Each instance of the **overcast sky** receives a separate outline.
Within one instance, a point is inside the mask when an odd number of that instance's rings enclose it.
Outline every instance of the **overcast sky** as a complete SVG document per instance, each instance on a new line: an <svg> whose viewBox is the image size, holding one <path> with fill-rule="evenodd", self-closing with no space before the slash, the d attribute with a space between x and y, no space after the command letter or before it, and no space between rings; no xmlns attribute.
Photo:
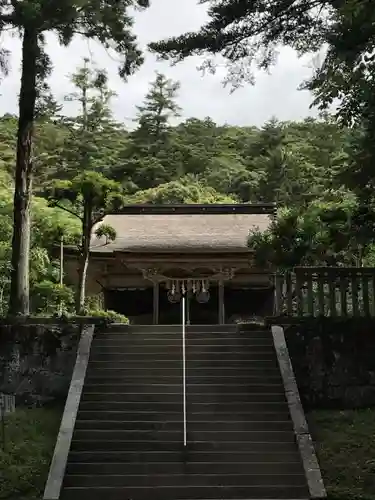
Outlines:
<svg viewBox="0 0 375 500"><path fill-rule="evenodd" d="M117 75L117 62L95 42L89 42L77 39L67 48L60 47L52 35L48 40L48 52L52 58L55 68L50 83L56 98L61 99L72 90L67 75L75 70L85 56L95 61L98 67L107 69L110 79L110 86L119 96L113 100L113 109L117 119L131 124L131 119L135 113L135 106L141 103L156 70L163 72L169 77L182 82L178 101L183 110L183 118L193 117L202 118L210 116L215 122L242 125L260 125L273 116L283 120L298 120L315 113L308 109L312 98L308 92L297 90L298 85L311 74L311 64L309 58L301 60L289 49L283 49L280 54L277 66L273 68L271 74L257 73L255 86L248 85L232 94L222 85L223 69L219 69L216 75L203 75L196 69L200 60L193 57L172 68L167 62L157 62L154 56L147 54L145 64L125 85ZM135 29L141 46L145 46L149 42L199 28L206 18L205 8L201 5L197 5L198 0L151 0L152 8L137 15ZM11 50L11 73L0 85L0 113L9 112L16 113L19 88L20 44L18 39L9 37L4 40L5 46ZM75 113L74 104L69 103L64 110L68 113Z"/></svg>

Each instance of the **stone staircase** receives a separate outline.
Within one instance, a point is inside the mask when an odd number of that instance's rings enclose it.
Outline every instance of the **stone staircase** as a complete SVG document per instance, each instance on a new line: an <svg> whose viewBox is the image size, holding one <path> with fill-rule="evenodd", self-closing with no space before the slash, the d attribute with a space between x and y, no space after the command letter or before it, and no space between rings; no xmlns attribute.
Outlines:
<svg viewBox="0 0 375 500"><path fill-rule="evenodd" d="M265 328L241 332L234 326L187 327L187 448L183 448L182 366L181 327L172 326L114 327L95 335L70 450L60 499L65 500L102 499L111 500L308 499L310 495L290 416L271 331Z"/></svg>

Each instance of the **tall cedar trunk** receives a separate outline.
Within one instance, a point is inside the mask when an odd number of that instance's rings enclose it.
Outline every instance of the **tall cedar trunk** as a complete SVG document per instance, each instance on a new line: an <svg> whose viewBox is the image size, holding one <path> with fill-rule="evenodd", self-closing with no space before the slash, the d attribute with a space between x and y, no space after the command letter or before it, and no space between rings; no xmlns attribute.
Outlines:
<svg viewBox="0 0 375 500"><path fill-rule="evenodd" d="M78 288L76 304L76 310L77 314L82 313L85 307L86 285L87 274L89 262L90 246L91 235L92 229L92 212L91 207L85 202L82 224L82 253L78 273Z"/></svg>
<svg viewBox="0 0 375 500"><path fill-rule="evenodd" d="M30 210L32 175L32 144L36 97L37 57L39 52L37 34L36 30L24 29L22 52L22 66L21 85L19 101L19 115L17 139L17 149L15 179L14 206L13 211L14 223L12 243L12 257L11 262L12 266L9 311L9 315L29 315L29 265L30 243Z"/></svg>

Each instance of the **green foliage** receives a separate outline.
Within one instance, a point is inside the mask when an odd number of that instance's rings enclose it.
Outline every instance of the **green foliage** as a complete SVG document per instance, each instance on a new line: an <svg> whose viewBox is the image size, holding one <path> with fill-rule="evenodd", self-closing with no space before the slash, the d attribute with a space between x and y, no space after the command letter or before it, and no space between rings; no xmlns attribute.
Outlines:
<svg viewBox="0 0 375 500"><path fill-rule="evenodd" d="M87 210L89 210L90 214L89 219L91 226L101 219L105 212L115 210L121 207L123 203L122 187L114 181L107 178L100 172L86 171L77 175L70 181L56 181L48 192L48 199L51 206L59 208L74 215L84 223L87 223L84 219Z"/></svg>
<svg viewBox="0 0 375 500"><path fill-rule="evenodd" d="M340 128L332 117L327 115L318 120L310 118L300 122L281 122L274 118L260 127L219 126L209 118L202 119L190 118L176 125L170 121L178 112L176 98L179 85L158 74L141 106L137 128L131 132L123 125L113 121L110 110L110 100L113 96L104 71L86 62L70 77L77 88L68 98L80 101L80 111L73 117L56 116L53 105L36 123L35 190L32 206L31 242L32 252L30 275L33 314L47 310L52 313L59 301L59 269L54 250L63 236L64 244L78 248L82 273L79 290L83 290L84 275L87 271L89 248L93 227L107 213L115 211L125 203L202 203L279 202L279 217L267 234L252 234L251 242L262 265L289 267L302 263L350 265L362 262L371 265L375 263L375 246L373 242L374 215L373 202L364 204L356 186L342 187L343 181L361 149L364 127ZM12 233L12 196L8 186L12 185L14 142L17 118L6 115L0 119L0 246L0 306L2 315L6 313L10 278L10 244ZM95 233L107 243L116 237L114 228L99 224ZM81 293L78 309L89 308ZM66 312L71 308L70 299L66 298Z"/></svg>
<svg viewBox="0 0 375 500"><path fill-rule="evenodd" d="M117 130L118 126L113 119L110 105L115 94L108 86L108 79L106 71L89 65L85 58L83 64L70 78L76 90L64 98L68 101L76 101L80 106L80 113L72 118L62 117L60 121L63 125L62 129L66 131L62 150L59 156L59 162L64 168L59 177L70 179L84 171L97 171L104 174L113 166L117 164L117 157L116 150L122 147L126 133L123 138L121 132Z"/></svg>
<svg viewBox="0 0 375 500"><path fill-rule="evenodd" d="M11 498L35 500L41 498L47 478L51 460L61 419L61 409L34 408L32 409L17 409L15 413L9 416L6 423L6 448L4 452L0 447L0 468L2 472L2 479L0 483L0 498Z"/></svg>
<svg viewBox="0 0 375 500"><path fill-rule="evenodd" d="M29 282L30 242L30 205L32 194L31 189L35 167L33 145L35 122L37 116L42 121L58 111L58 106L50 92L46 81L54 65L45 50L47 32L56 34L61 44L67 46L76 35L99 41L103 47L116 53L121 58L119 73L124 79L132 74L143 61L142 53L137 46L135 37L132 32L132 18L129 14L129 10L134 7L148 7L148 0L88 0L80 1L15 0L11 2L0 0L0 33L15 29L22 37L21 62L21 71L15 169L15 193L13 206L14 220L11 261L12 265L9 310L12 315L28 315L30 311ZM0 52L0 68L5 74L7 70L6 61L7 51L3 49ZM95 85L104 90L105 75L103 71L95 80Z"/></svg>
<svg viewBox="0 0 375 500"><path fill-rule="evenodd" d="M106 213L119 209L122 205L124 200L121 185L114 181L106 178L103 174L93 171L85 171L70 180L57 181L49 191L48 196L50 205L61 209L77 217L81 222L81 242L80 249L81 255L79 271L79 284L77 292L76 307L76 312L79 313L84 309L86 281L89 262L90 248L90 244L94 225L101 220ZM106 235L110 236L114 234L114 230L107 228Z"/></svg>
<svg viewBox="0 0 375 500"><path fill-rule="evenodd" d="M69 245L78 244L80 233L80 226L79 221L70 214L64 211L58 210L54 207L48 206L48 200L36 196L33 200L32 241L42 247L50 248L58 243L62 234L65 244Z"/></svg>
<svg viewBox="0 0 375 500"><path fill-rule="evenodd" d="M296 1L275 0L271 2L265 0L242 2L235 0L220 2L208 0L208 22L197 31L150 44L150 48L164 58L179 61L193 55L209 54L214 55L220 54L227 61L229 70L226 80L236 87L243 81L254 83L253 70L257 67L268 70L277 60L277 50L280 45L292 47L300 54L317 52L325 45L329 46L325 59L309 86L317 93L318 103L323 104L332 103L333 99L344 97L342 105L347 115L361 111L353 105L353 99L347 100L348 95L354 97L355 92L363 90L362 84L375 60L373 53L375 37L373 1L369 0L347 0L343 2L334 0L308 0ZM213 59L208 59L202 67L206 69L215 70Z"/></svg>
<svg viewBox="0 0 375 500"><path fill-rule="evenodd" d="M49 280L43 280L43 281L36 283L33 289L34 294L33 305L33 309L36 314L40 314L44 316L50 316L56 314L59 310L63 315L73 311L74 299L74 293L73 289L66 286L58 284Z"/></svg>
<svg viewBox="0 0 375 500"><path fill-rule="evenodd" d="M230 0L223 2L207 0L209 20L196 32L192 32L158 42L151 43L149 48L164 58L179 61L192 55L212 54L221 54L228 63L228 75L226 81L238 86L242 80L252 83L254 66L266 69L275 62L277 51L279 45L289 45L301 52L318 50L327 39L327 30L334 22L334 0L311 0L295 1L275 0L271 3L267 0L247 1ZM212 59L208 59L202 68L214 71L215 67Z"/></svg>
<svg viewBox="0 0 375 500"><path fill-rule="evenodd" d="M310 412L309 423L314 432L314 440L329 500L375 500L375 494L373 478L375 469L375 450L373 440L368 438L375 432L374 416L375 411L373 408L363 409L341 411L337 410L322 410Z"/></svg>
<svg viewBox="0 0 375 500"><path fill-rule="evenodd" d="M187 176L177 181L172 181L155 188L139 192L132 197L128 197L128 202L133 203L162 204L207 203L235 203L236 201L232 198L216 191L211 187L205 185L192 177Z"/></svg>
<svg viewBox="0 0 375 500"><path fill-rule="evenodd" d="M324 197L307 205L304 209L292 208L280 210L278 216L271 226L269 230L263 233L256 231L250 235L248 245L254 252L255 259L260 266L275 266L281 269L286 269L298 266L320 265L327 266L361 266L373 255L374 235L374 212L358 204L357 198L353 194L342 192L335 191L326 193Z"/></svg>
<svg viewBox="0 0 375 500"><path fill-rule="evenodd" d="M117 323L128 324L129 322L128 318L125 316L114 311L109 310L105 310L95 309L93 310L87 310L86 313L87 316L102 318L105 322L112 323Z"/></svg>
<svg viewBox="0 0 375 500"><path fill-rule="evenodd" d="M53 256L53 247L60 242L60 234L63 233L65 244L75 244L79 241L80 229L78 220L70 214L55 208L49 207L45 199L35 196L32 205L33 213L31 231L31 249L29 278L31 287L30 291L31 297L31 313L41 310L43 302L47 300L47 296L38 296L41 292L39 284L45 282L51 283L51 292L59 279L58 265ZM9 188L12 187L12 180L7 172L7 166L0 170L0 316L7 315L10 288L11 266L10 260L11 256L12 220L12 194ZM54 313L52 303L48 306L48 313Z"/></svg>
<svg viewBox="0 0 375 500"><path fill-rule="evenodd" d="M180 109L176 101L178 91L180 83L167 79L164 75L157 73L155 81L151 83L149 91L146 95L142 106L137 106L138 111L136 120L138 127L128 135L129 142L120 151L117 165L113 168L113 174L115 178L122 182L126 191L131 193L139 189L144 189L155 187L161 183L166 182L182 174L179 166L175 167L172 159L175 154L170 120L179 116Z"/></svg>
<svg viewBox="0 0 375 500"><path fill-rule="evenodd" d="M108 244L116 239L116 230L111 226L107 224L102 224L96 229L95 234L97 238L105 238L106 244Z"/></svg>
<svg viewBox="0 0 375 500"><path fill-rule="evenodd" d="M43 33L51 31L57 33L60 42L67 46L76 34L92 39L96 39L106 48L114 51L123 58L118 71L123 76L129 76L143 61L141 53L136 45L134 36L131 31L132 21L128 11L133 7L148 8L148 0L108 0L104 1L96 0L83 2L67 0L60 1L54 0L47 2L43 0L14 1L10 6L9 2L2 0L0 4L0 14L2 21L1 30L11 27L21 29L34 29L39 36L38 42L41 50L44 46L45 40ZM49 60L42 51L43 58L38 62L47 66ZM43 73L43 67L37 69Z"/></svg>
<svg viewBox="0 0 375 500"><path fill-rule="evenodd" d="M5 174L10 174L6 177L8 182L10 182L14 174L14 163L16 143L17 123L17 117L6 113L1 119L0 124L0 161L1 177L0 181L2 185Z"/></svg>
<svg viewBox="0 0 375 500"><path fill-rule="evenodd" d="M137 118L138 127L132 135L137 146L151 148L151 152L155 152L155 147L160 146L160 141L165 141L171 118L179 117L180 109L176 102L177 93L180 87L180 83L167 79L162 73L157 73L155 81L151 83L150 91L146 94L143 106L137 106L138 111Z"/></svg>
<svg viewBox="0 0 375 500"><path fill-rule="evenodd" d="M353 143L354 152L340 181L355 190L365 203L373 197L375 178L373 167L375 155L375 11L372 0L301 0L247 1L230 0L223 2L208 0L208 21L196 32L188 33L162 41L151 43L150 48L166 59L179 61L193 55L208 54L212 56L220 54L227 61L228 71L225 83L231 83L235 89L244 81L254 83L254 71L256 67L267 70L275 63L279 45L292 47L300 54L317 54L322 62L317 64L312 78L305 82L301 82L301 87L312 91L315 98L313 104L323 112L335 104L335 117L340 125L362 127L362 132ZM283 169L288 158L281 149L270 161L277 164ZM213 58L206 60L201 68L215 71L215 63ZM298 171L299 163L298 158L292 158L293 170ZM291 182L290 189L296 189ZM314 173L310 168L312 179Z"/></svg>

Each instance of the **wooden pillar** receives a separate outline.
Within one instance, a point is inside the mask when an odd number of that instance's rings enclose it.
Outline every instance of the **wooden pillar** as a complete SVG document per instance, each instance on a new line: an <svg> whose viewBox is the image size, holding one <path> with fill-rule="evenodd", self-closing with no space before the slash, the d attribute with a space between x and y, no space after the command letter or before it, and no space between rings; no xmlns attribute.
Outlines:
<svg viewBox="0 0 375 500"><path fill-rule="evenodd" d="M159 322L159 284L158 282L154 282L153 287L153 324L157 325Z"/></svg>
<svg viewBox="0 0 375 500"><path fill-rule="evenodd" d="M190 325L190 292L186 293L186 324L189 325Z"/></svg>
<svg viewBox="0 0 375 500"><path fill-rule="evenodd" d="M219 324L224 324L225 322L225 314L224 293L224 284L223 280L220 280L218 286L218 294L219 302L218 307L219 305L218 316Z"/></svg>
<svg viewBox="0 0 375 500"><path fill-rule="evenodd" d="M278 274L275 274L274 279L275 290L274 291L274 300L273 315L275 316L279 316L282 314L282 310L283 304L282 305L283 289L284 279L282 275Z"/></svg>

